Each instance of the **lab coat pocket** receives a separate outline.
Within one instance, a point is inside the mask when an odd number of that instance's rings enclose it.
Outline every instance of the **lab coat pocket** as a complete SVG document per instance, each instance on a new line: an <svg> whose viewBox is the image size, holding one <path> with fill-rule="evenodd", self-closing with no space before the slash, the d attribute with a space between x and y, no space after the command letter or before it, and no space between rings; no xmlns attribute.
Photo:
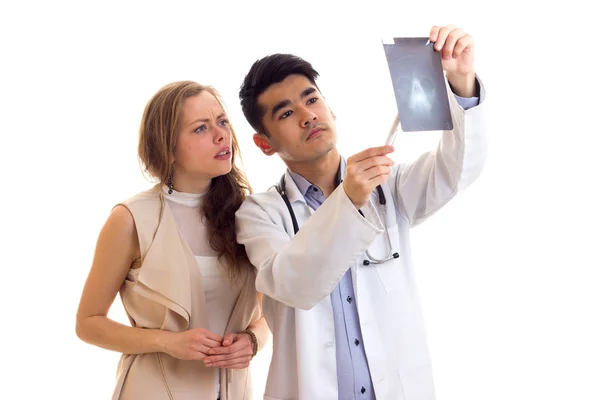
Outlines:
<svg viewBox="0 0 600 400"><path fill-rule="evenodd" d="M371 264L376 270L386 293L391 293L399 289L402 285L402 280L405 274L403 262L401 257L397 258L393 258L380 264ZM388 228L391 245L391 250L386 236L384 232L379 236L369 250L371 256L381 259L386 258L390 253L399 253L399 230L398 225Z"/></svg>

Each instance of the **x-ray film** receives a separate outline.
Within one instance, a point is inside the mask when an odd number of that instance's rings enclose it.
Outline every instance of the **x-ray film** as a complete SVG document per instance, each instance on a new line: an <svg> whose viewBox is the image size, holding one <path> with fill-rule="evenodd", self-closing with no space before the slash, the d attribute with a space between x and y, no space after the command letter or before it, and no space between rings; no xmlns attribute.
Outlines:
<svg viewBox="0 0 600 400"><path fill-rule="evenodd" d="M421 38L394 38L392 43L383 43L393 85L397 105L399 122L403 132L420 131L451 130L453 126L445 80L442 65L440 53L434 50L433 43L429 42L427 37ZM390 136L394 135L390 131Z"/></svg>

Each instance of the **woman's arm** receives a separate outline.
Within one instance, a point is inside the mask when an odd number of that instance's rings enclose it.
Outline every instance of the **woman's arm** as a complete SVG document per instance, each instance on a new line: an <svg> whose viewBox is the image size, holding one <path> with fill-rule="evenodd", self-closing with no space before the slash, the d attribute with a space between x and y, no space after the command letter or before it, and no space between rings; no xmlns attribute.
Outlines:
<svg viewBox="0 0 600 400"><path fill-rule="evenodd" d="M100 233L97 243L92 266L83 290L76 318L76 333L81 340L106 349L126 354L136 354L154 352L164 352L181 359L203 359L209 347L219 346L222 340L221 336L202 329L191 330L180 334L156 329L146 329L130 327L109 319L107 315L110 308L131 267L140 260L140 252L134 218L124 206L117 206L111 213Z"/></svg>

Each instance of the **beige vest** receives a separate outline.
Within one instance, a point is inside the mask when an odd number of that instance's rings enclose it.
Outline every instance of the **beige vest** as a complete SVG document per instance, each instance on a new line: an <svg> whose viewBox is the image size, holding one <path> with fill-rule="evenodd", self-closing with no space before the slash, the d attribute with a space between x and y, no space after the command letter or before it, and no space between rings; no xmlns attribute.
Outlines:
<svg viewBox="0 0 600 400"><path fill-rule="evenodd" d="M134 219L139 240L142 263L140 268L131 269L119 292L131 325L139 328L160 329L177 332L200 327L208 328L202 279L195 257L181 235L159 186L136 195L120 204L129 209ZM113 400L162 399L181 400L216 399L215 377L217 372L216 368L208 368L200 361L187 361L174 358L165 353L148 353L136 355L122 354L118 367L117 380ZM239 280L243 286L227 325L226 332L240 332L261 316L255 288L255 272L248 272ZM220 383L221 387L220 400L252 399L251 379L249 369L222 369Z"/></svg>

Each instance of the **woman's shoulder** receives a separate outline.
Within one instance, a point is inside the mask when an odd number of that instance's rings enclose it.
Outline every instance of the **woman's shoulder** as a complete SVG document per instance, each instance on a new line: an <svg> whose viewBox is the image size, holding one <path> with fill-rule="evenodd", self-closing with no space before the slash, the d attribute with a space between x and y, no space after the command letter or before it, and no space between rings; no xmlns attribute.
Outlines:
<svg viewBox="0 0 600 400"><path fill-rule="evenodd" d="M136 204L143 203L150 203L160 201L160 197L161 191L160 186L156 185L151 188L141 192L135 194L116 204L119 205L132 206Z"/></svg>
<svg viewBox="0 0 600 400"><path fill-rule="evenodd" d="M120 206L127 208L131 211L138 208L142 207L146 207L154 205L160 205L160 195L161 191L160 186L156 185L149 189L142 191L128 197L114 205L113 208Z"/></svg>
<svg viewBox="0 0 600 400"><path fill-rule="evenodd" d="M124 200L117 203L113 206L112 212L122 209L121 211L131 214L136 225L145 222L159 218L162 206L161 193L160 186L156 186L146 190L135 194Z"/></svg>

